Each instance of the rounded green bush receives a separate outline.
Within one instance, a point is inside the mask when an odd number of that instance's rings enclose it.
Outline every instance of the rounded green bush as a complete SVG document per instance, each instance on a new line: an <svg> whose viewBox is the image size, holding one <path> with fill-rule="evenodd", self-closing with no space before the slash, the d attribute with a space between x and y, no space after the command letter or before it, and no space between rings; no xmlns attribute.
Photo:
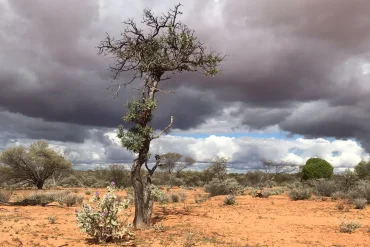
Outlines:
<svg viewBox="0 0 370 247"><path fill-rule="evenodd" d="M302 178L305 180L312 179L329 178L333 175L333 171L334 169L332 165L323 159L319 158L311 158L307 160L306 165L303 167L302 172Z"/></svg>

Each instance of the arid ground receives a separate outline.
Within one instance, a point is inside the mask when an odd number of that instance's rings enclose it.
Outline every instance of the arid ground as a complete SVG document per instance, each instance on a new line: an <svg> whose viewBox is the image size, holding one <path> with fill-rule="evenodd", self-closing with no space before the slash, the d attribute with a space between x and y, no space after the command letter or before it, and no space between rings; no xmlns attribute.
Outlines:
<svg viewBox="0 0 370 247"><path fill-rule="evenodd" d="M186 203L171 203L164 205L156 204L153 217L154 228L143 231L135 231L135 239L128 243L123 243L119 245L138 246L274 246L370 246L369 220L370 208L358 210L347 204L342 211L337 208L338 201L333 201L329 198L315 198L303 201L291 201L287 195L272 196L268 198L254 198L248 195L237 196L237 204L230 206L223 205L224 196L213 197L201 203L195 203L194 196L204 193L202 189L195 190L183 190L187 195ZM80 231L76 224L74 210L81 207L66 207L53 203L44 207L40 206L0 206L0 246L99 246L90 243L88 236ZM342 220L355 220L361 223L361 227L357 229L352 233L341 233L338 228ZM30 193L30 190L25 191L17 190L13 196ZM56 216L56 221L53 225L48 221L48 216ZM125 195L125 191L117 191L118 195ZM84 190L80 189L78 193L83 194ZM169 192L178 191L182 189L174 189ZM98 189L99 192L104 193L103 189ZM115 244L110 244L106 246L118 246ZM87 201L90 196L84 195ZM133 212L132 206L129 211Z"/></svg>

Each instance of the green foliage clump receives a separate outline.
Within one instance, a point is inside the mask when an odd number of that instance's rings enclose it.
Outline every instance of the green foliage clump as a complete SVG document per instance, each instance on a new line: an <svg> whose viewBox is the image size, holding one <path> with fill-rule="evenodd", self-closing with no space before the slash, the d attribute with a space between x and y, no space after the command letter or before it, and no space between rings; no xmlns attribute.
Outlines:
<svg viewBox="0 0 370 247"><path fill-rule="evenodd" d="M369 179L370 177L370 161L361 160L355 167L355 172L359 178L360 179Z"/></svg>
<svg viewBox="0 0 370 247"><path fill-rule="evenodd" d="M127 200L120 202L114 192L115 190L114 183L110 186L108 186L108 192L102 199L97 192L89 201L96 205L83 204L81 211L75 211L77 224L81 231L86 233L94 238L97 242L101 243L130 238L132 234L129 230L130 225L127 222L128 215L125 221L121 222L119 219L119 214L123 209L127 209L129 204Z"/></svg>
<svg viewBox="0 0 370 247"><path fill-rule="evenodd" d="M205 185L205 191L211 194L209 196L226 195L231 194L235 195L239 195L240 194L244 191L241 185L235 179L231 178L232 179L221 180L218 178L214 178L209 183Z"/></svg>
<svg viewBox="0 0 370 247"><path fill-rule="evenodd" d="M291 190L289 193L289 197L293 200L305 200L311 198L312 194L312 192L310 188L297 187L292 189Z"/></svg>
<svg viewBox="0 0 370 247"><path fill-rule="evenodd" d="M328 179L332 177L334 169L332 165L323 159L319 158L312 158L308 159L305 166L303 166L302 173L302 177L304 180L313 179L317 179L324 178Z"/></svg>
<svg viewBox="0 0 370 247"><path fill-rule="evenodd" d="M159 202L159 204L167 204L169 202L170 198L168 194L162 190L157 187L153 186L152 185L151 194L151 195L154 201Z"/></svg>
<svg viewBox="0 0 370 247"><path fill-rule="evenodd" d="M227 195L224 200L224 205L234 205L236 202L235 195Z"/></svg>

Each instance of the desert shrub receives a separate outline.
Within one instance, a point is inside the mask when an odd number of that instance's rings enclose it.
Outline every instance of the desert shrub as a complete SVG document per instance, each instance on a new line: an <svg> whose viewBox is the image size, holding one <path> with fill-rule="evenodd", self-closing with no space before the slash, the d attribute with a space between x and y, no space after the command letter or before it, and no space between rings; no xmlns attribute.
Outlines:
<svg viewBox="0 0 370 247"><path fill-rule="evenodd" d="M224 195L231 194L236 195L240 194L243 190L242 185L241 187L235 179L231 179L221 180L217 178L213 178L212 181L205 185L205 191L209 193L210 193L211 196Z"/></svg>
<svg viewBox="0 0 370 247"><path fill-rule="evenodd" d="M302 173L302 177L304 180L313 179L327 178L328 180L333 175L333 171L334 169L332 165L323 159L317 158L312 158L308 159L305 166L303 166Z"/></svg>
<svg viewBox="0 0 370 247"><path fill-rule="evenodd" d="M171 201L175 203L179 202L179 195L177 194L171 194Z"/></svg>
<svg viewBox="0 0 370 247"><path fill-rule="evenodd" d="M329 197L334 193L340 190L340 189L338 185L335 181L327 180L320 180L316 182L314 189L314 193L319 196L324 196Z"/></svg>
<svg viewBox="0 0 370 247"><path fill-rule="evenodd" d="M345 206L343 202L338 202L336 205L337 209L342 211L343 210L345 209Z"/></svg>
<svg viewBox="0 0 370 247"><path fill-rule="evenodd" d="M173 186L177 186L179 187L184 185L185 183L183 179L179 178L175 178L177 177L173 178L170 180L170 184Z"/></svg>
<svg viewBox="0 0 370 247"><path fill-rule="evenodd" d="M340 225L340 232L345 233L353 233L357 228L361 228L359 227L361 226L359 222L353 221L347 221L349 222L342 221Z"/></svg>
<svg viewBox="0 0 370 247"><path fill-rule="evenodd" d="M338 175L337 183L338 183L342 191L347 191L354 186L359 179L358 175L354 172L348 169Z"/></svg>
<svg viewBox="0 0 370 247"><path fill-rule="evenodd" d="M356 199L352 200L353 205L354 203L355 209L363 209L365 208L367 203L367 199L363 198L354 198Z"/></svg>
<svg viewBox="0 0 370 247"><path fill-rule="evenodd" d="M236 195L227 195L224 200L224 205L234 205L236 203L235 196Z"/></svg>
<svg viewBox="0 0 370 247"><path fill-rule="evenodd" d="M199 204L204 202L208 200L209 199L209 195L207 194L196 194L195 197L195 203Z"/></svg>
<svg viewBox="0 0 370 247"><path fill-rule="evenodd" d="M91 193L91 191L89 190L85 190L84 194L85 192L85 195L90 195Z"/></svg>
<svg viewBox="0 0 370 247"><path fill-rule="evenodd" d="M16 204L21 205L31 205L29 206L39 205L44 206L50 203L58 201L62 198L70 194L72 192L70 191L50 191L46 192L39 192L33 193L16 201Z"/></svg>
<svg viewBox="0 0 370 247"><path fill-rule="evenodd" d="M56 222L56 217L54 216L48 216L48 218L47 218L50 224L55 224Z"/></svg>
<svg viewBox="0 0 370 247"><path fill-rule="evenodd" d="M356 198L365 198L369 203L370 201L370 183L369 181L361 180L357 182L355 186L350 189L347 193L347 197L352 200Z"/></svg>
<svg viewBox="0 0 370 247"><path fill-rule="evenodd" d="M334 192L331 196L332 200L335 200L342 199L346 198L346 194L345 193L341 191L336 191L338 192Z"/></svg>
<svg viewBox="0 0 370 247"><path fill-rule="evenodd" d="M13 193L13 191L11 190L0 190L0 203L5 203L9 202L10 199Z"/></svg>
<svg viewBox="0 0 370 247"><path fill-rule="evenodd" d="M278 188L273 188L269 190L270 195L280 195L284 193L285 192L284 188L280 187Z"/></svg>
<svg viewBox="0 0 370 247"><path fill-rule="evenodd" d="M78 228L79 227L83 233L84 232L93 237L96 241L100 243L113 241L119 239L127 239L132 235L128 229L129 225L127 223L128 216L122 223L119 219L119 213L124 209L128 209L129 202L127 201L119 202L114 192L115 188L113 183L111 186L108 186L108 192L102 199L97 192L90 200L96 205L83 204L81 211L75 211Z"/></svg>
<svg viewBox="0 0 370 247"><path fill-rule="evenodd" d="M257 194L259 190L253 188L249 188L251 189L248 189L248 195L253 196L251 197L256 197Z"/></svg>
<svg viewBox="0 0 370 247"><path fill-rule="evenodd" d="M83 196L81 196L74 194L69 194L65 195L61 195L58 199L59 204L61 205L65 205L69 207L81 204L83 201Z"/></svg>
<svg viewBox="0 0 370 247"><path fill-rule="evenodd" d="M168 203L170 198L168 194L165 192L161 190L157 187L153 186L151 192L152 197L154 201L159 202L159 204L166 204Z"/></svg>
<svg viewBox="0 0 370 247"><path fill-rule="evenodd" d="M187 194L183 192L179 192L178 195L180 199L180 202L185 202L187 197Z"/></svg>
<svg viewBox="0 0 370 247"><path fill-rule="evenodd" d="M310 188L298 187L296 188L291 189L289 193L289 197L293 200L305 200L311 198L312 192Z"/></svg>
<svg viewBox="0 0 370 247"><path fill-rule="evenodd" d="M83 185L80 179L73 175L70 176L65 178L59 183L64 187L81 187Z"/></svg>
<svg viewBox="0 0 370 247"><path fill-rule="evenodd" d="M268 190L262 190L261 192L262 198L268 198L272 195L270 191Z"/></svg>

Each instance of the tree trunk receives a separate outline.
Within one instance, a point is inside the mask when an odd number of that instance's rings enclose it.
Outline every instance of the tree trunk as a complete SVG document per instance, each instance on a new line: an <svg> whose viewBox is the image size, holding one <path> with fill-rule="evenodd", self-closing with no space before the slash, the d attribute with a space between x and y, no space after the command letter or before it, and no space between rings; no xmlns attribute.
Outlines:
<svg viewBox="0 0 370 247"><path fill-rule="evenodd" d="M37 187L37 189L42 189L43 187L44 181L37 181L36 185Z"/></svg>
<svg viewBox="0 0 370 247"><path fill-rule="evenodd" d="M135 194L134 198L135 208L135 215L133 223L135 229L145 229L149 227L148 221L145 212L144 191L144 187L141 176L141 169L142 163L141 165L138 157L134 162L131 172L131 181L133 185L134 189L134 194Z"/></svg>

